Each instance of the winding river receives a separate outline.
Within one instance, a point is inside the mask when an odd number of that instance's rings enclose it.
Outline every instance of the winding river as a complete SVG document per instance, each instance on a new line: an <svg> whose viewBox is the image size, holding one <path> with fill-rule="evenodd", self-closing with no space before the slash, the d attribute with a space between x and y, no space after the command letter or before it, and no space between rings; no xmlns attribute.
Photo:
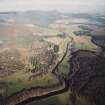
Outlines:
<svg viewBox="0 0 105 105"><path fill-rule="evenodd" d="M61 59L55 66L52 70L52 74L56 76L56 77L59 81L59 83L57 84L52 85L54 86L45 87L41 87L37 86L39 87L35 87L28 89L23 89L22 91L15 93L3 100L1 104L0 105L25 105L33 101L42 99L46 98L50 96L52 96L63 93L67 91L68 91L69 87L69 81L63 77L59 75L59 73L57 71L58 67L62 62L66 56L68 52L70 45L69 47L69 43L68 42L66 49L66 50L62 58ZM93 38L92 41L94 44Z"/></svg>
<svg viewBox="0 0 105 105"><path fill-rule="evenodd" d="M56 76L56 77L59 81L59 83L57 84L51 85L53 86L45 87L41 87L39 86L28 89L23 89L22 91L15 93L10 96L6 97L6 99L4 99L0 105L25 105L33 101L38 100L49 97L50 96L52 96L63 93L67 91L68 91L69 83L64 77L60 76L58 72L57 71L58 67L62 62L66 56L68 52L69 47L69 43L68 42L66 49L66 50L62 58L61 59L55 66L52 70L52 74Z"/></svg>

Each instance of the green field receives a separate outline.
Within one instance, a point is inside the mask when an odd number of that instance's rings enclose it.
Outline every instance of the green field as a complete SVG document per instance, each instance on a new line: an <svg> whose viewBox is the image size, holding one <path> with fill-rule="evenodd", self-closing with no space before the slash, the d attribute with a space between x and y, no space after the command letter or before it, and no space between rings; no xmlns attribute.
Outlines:
<svg viewBox="0 0 105 105"><path fill-rule="evenodd" d="M76 44L75 47L78 51L78 49L91 50L97 50L99 48L91 42L87 42L82 44L80 43Z"/></svg>
<svg viewBox="0 0 105 105"><path fill-rule="evenodd" d="M5 80L8 84L8 93L6 94L11 95L13 93L19 92L20 91L25 88L28 89L32 87L39 86L47 86L52 85L57 83L58 81L53 74L49 73L50 74L45 75L45 77L41 79L42 78L29 81L29 79L28 81L30 74L31 76L31 74L23 72L18 72L20 73L17 73L11 76L5 78Z"/></svg>

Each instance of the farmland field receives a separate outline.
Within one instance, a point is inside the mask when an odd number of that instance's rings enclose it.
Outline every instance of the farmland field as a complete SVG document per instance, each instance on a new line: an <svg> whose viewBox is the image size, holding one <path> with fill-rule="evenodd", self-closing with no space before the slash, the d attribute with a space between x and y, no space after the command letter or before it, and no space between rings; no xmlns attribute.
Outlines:
<svg viewBox="0 0 105 105"><path fill-rule="evenodd" d="M26 105L68 105L70 102L70 94L71 92L69 88L70 83L64 82L69 80L69 73L70 75L72 65L70 65L70 60L72 56L72 54L79 50L87 50L99 53L102 51L101 47L96 45L92 40L93 37L102 36L104 36L105 32L105 27L103 23L104 22L101 22L102 17L100 15L98 19L92 18L97 16L96 15L90 16L92 15L86 15L86 16L78 14L59 14L61 15L53 13L51 15L48 11L48 14L39 11L37 14L38 16L38 13L43 16L46 16L42 19L43 18L37 18L37 17L33 11L32 13L22 12L25 13L22 15L21 12L14 14L16 13L12 13L4 14L0 13L0 17L1 21L3 16L4 18L4 22L0 22L0 100L5 98L8 100L12 98L10 97L16 97L20 94L25 94L22 96L22 99L26 98L27 100L34 97L38 100L29 103ZM27 99L28 93L32 92L32 96ZM24 18L24 14L31 21L26 20L22 18ZM15 20L12 22L8 22L10 18L11 19ZM37 99L37 97L42 97L42 100ZM51 92L51 97L47 97ZM104 43L104 37L101 41ZM15 105L19 104L17 100ZM23 101L19 101L24 103L25 100L21 100ZM46 17L47 14L50 18ZM16 15L20 13L21 15ZM42 96L45 95L44 97ZM80 105L82 104L77 104Z"/></svg>

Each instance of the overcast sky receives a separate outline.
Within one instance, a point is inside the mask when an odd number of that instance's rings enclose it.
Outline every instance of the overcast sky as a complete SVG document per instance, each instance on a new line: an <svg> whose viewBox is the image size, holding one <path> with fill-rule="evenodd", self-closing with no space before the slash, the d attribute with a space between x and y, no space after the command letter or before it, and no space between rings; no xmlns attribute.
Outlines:
<svg viewBox="0 0 105 105"><path fill-rule="evenodd" d="M20 11L20 10L24 11L29 10L58 10L62 12L96 12L105 10L104 7L105 9L105 0L0 0L0 11Z"/></svg>

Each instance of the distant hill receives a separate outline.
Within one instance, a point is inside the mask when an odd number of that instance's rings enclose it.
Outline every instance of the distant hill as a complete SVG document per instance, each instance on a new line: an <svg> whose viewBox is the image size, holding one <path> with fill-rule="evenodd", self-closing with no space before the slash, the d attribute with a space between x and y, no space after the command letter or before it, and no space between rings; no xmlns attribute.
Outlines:
<svg viewBox="0 0 105 105"><path fill-rule="evenodd" d="M23 24L21 23L30 24L34 24L42 26L46 26L45 27L49 25L49 24L54 22L54 21L59 19L62 18L62 14L56 11L48 11L50 12L46 11L28 11L26 12L1 12L0 15L0 22L10 22L7 20L14 20L15 22L19 23Z"/></svg>
<svg viewBox="0 0 105 105"><path fill-rule="evenodd" d="M50 24L57 20L61 19L65 17L80 18L87 19L101 25L105 25L105 15L101 14L89 14L75 13L77 14L73 13L61 13L57 11L29 11L23 12L17 11L19 12L0 12L0 23L4 23L4 22L8 23L14 21L16 22L14 23L18 23L25 24L23 23L28 24L33 24L46 27Z"/></svg>

